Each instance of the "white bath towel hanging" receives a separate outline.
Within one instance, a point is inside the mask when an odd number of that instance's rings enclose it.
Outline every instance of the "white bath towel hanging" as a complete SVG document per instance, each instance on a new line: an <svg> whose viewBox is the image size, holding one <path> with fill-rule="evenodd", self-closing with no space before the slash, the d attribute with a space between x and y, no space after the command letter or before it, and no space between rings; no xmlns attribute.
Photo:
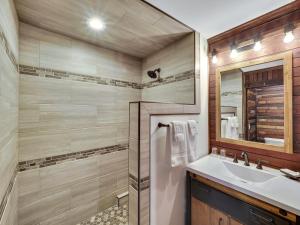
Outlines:
<svg viewBox="0 0 300 225"><path fill-rule="evenodd" d="M194 120L188 120L187 125L187 148L188 158L189 162L193 162L200 158L200 152L198 148L198 133L197 122Z"/></svg>
<svg viewBox="0 0 300 225"><path fill-rule="evenodd" d="M171 166L174 167L181 165L186 165L188 161L187 156L187 152L186 127L186 122L176 121L172 121L174 122L171 122L170 130L169 134L170 138L171 158Z"/></svg>
<svg viewBox="0 0 300 225"><path fill-rule="evenodd" d="M228 117L227 119L228 123L227 121L226 134L225 138L226 136L226 138L237 139L239 138L238 129L238 118L236 117Z"/></svg>

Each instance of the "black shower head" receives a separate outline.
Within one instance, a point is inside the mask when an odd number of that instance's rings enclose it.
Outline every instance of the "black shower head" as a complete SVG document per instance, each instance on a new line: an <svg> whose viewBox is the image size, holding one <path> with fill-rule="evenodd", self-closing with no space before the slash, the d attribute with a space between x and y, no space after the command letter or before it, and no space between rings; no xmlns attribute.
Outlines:
<svg viewBox="0 0 300 225"><path fill-rule="evenodd" d="M160 69L159 67L158 69L156 69L152 71L148 71L147 73L150 78L155 79L159 77Z"/></svg>

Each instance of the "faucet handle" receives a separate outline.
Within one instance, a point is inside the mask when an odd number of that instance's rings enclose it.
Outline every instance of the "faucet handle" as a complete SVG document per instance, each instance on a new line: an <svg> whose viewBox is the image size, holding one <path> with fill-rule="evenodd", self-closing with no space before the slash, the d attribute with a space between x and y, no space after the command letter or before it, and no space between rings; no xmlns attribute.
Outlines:
<svg viewBox="0 0 300 225"><path fill-rule="evenodd" d="M256 168L262 170L263 169L262 165L264 164L268 164L270 162L260 159L257 160L257 164Z"/></svg>
<svg viewBox="0 0 300 225"><path fill-rule="evenodd" d="M228 152L228 155L233 157L233 161L234 163L238 163L238 161L237 154L235 153L230 152L229 154Z"/></svg>

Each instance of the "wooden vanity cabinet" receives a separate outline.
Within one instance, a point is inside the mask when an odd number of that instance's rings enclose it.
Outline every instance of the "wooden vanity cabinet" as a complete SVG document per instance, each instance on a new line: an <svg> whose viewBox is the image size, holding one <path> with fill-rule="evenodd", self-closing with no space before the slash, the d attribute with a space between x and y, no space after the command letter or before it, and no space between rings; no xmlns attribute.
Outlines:
<svg viewBox="0 0 300 225"><path fill-rule="evenodd" d="M200 201L195 198L192 198L191 205L192 225L243 225L224 213L218 210L211 207L203 202Z"/></svg>
<svg viewBox="0 0 300 225"><path fill-rule="evenodd" d="M187 218L186 225L300 225L299 216L254 198L231 189L220 184L199 176L197 175L192 175L188 174L187 179Z"/></svg>

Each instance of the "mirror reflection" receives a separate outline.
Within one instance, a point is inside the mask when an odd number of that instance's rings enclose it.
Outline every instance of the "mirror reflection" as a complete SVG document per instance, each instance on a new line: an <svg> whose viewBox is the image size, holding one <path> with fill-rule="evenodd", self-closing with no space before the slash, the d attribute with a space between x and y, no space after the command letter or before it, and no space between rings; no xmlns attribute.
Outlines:
<svg viewBox="0 0 300 225"><path fill-rule="evenodd" d="M283 59L274 61L250 66L227 71L221 73L220 100L220 108L221 130L220 134L222 138L241 140L264 143L279 146L284 146L284 88L283 65Z"/></svg>

